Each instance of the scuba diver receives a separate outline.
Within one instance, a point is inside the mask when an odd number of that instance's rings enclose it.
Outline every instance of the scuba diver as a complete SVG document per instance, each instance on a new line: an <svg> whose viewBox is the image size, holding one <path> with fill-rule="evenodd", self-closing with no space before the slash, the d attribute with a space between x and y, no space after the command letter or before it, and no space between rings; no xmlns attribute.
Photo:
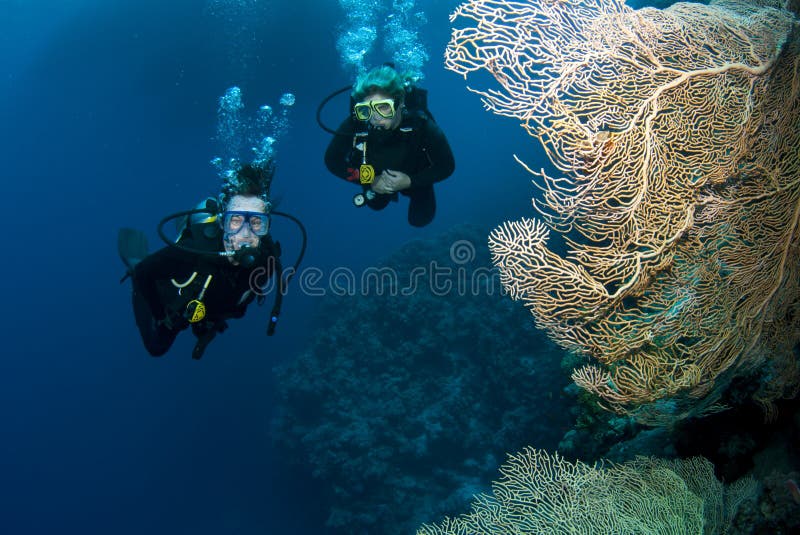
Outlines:
<svg viewBox="0 0 800 535"><path fill-rule="evenodd" d="M200 208L176 213L166 217L159 223L158 233L168 246L148 256L146 238L142 232L131 229L121 229L118 238L119 253L128 270L121 282L130 276L133 286L132 299L135 318L145 349L153 356L162 356L168 351L179 333L190 327L197 340L191 357L198 360L215 336L227 328L227 319L243 317L250 302L257 298L261 304L272 276L276 282L275 301L267 331L267 335L272 335L280 313L281 300L288 280L283 280L280 245L269 233L272 214L287 217L297 223L303 235L302 249L295 265L296 270L305 251L306 235L302 224L292 216L273 210L269 198L269 188L274 168L263 169L246 163L241 166L223 188L219 204L209 197ZM178 219L184 224L176 242L169 240L163 230L164 223Z"/></svg>
<svg viewBox="0 0 800 535"><path fill-rule="evenodd" d="M351 114L335 132L319 123L325 130L335 134L325 152L325 164L331 173L361 187L362 191L354 196L353 202L357 206L368 206L375 210L383 209L400 194L409 197L408 220L411 225L417 227L425 226L433 220L437 208L433 185L454 173L455 163L449 143L427 109L425 90L411 86L390 64L384 64L359 77L351 92ZM338 91L324 100L317 114L329 99L350 87Z"/></svg>

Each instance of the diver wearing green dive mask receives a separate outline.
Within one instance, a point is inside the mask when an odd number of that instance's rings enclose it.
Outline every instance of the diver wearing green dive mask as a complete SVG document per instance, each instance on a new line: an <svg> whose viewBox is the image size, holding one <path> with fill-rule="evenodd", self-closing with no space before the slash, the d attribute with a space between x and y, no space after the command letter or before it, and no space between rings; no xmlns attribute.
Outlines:
<svg viewBox="0 0 800 535"><path fill-rule="evenodd" d="M331 173L362 188L354 197L352 202L357 206L365 205L375 210L381 210L400 195L409 197L408 220L411 225L421 227L431 222L435 215L436 205L433 184L447 178L454 172L455 164L451 149L445 135L425 109L407 109L406 98L412 90L394 67L383 65L359 77L352 91L351 115L337 128L325 154L325 164Z"/></svg>
<svg viewBox="0 0 800 535"><path fill-rule="evenodd" d="M354 114L357 120L364 122L373 118L373 113L378 117L389 120L394 119L396 114L394 99L390 97L386 98L377 98L381 95L373 94L370 99L354 104Z"/></svg>

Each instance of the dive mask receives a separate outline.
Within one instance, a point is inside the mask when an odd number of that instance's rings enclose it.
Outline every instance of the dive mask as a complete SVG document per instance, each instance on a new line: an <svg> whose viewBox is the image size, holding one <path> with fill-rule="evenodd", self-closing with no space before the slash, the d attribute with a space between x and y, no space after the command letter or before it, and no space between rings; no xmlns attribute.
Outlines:
<svg viewBox="0 0 800 535"><path fill-rule="evenodd" d="M396 113L394 99L389 99L385 99L359 102L354 105L354 113L357 119L361 121L368 121L372 116L373 111L381 117L386 119L390 119L394 117Z"/></svg>
<svg viewBox="0 0 800 535"><path fill-rule="evenodd" d="M268 233L270 224L269 214L263 212L241 211L225 211L222 215L222 227L225 234L230 237L239 233L246 226L249 228L250 232L260 237L264 236Z"/></svg>

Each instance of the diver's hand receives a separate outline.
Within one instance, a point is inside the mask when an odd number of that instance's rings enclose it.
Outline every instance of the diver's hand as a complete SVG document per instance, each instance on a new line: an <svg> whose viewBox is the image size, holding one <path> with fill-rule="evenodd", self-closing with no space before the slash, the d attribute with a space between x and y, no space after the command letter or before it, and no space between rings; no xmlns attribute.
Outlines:
<svg viewBox="0 0 800 535"><path fill-rule="evenodd" d="M405 172L390 170L385 170L381 175L387 178L392 186L393 192L400 191L407 189L411 186L411 179Z"/></svg>
<svg viewBox="0 0 800 535"><path fill-rule="evenodd" d="M409 188L411 184L411 179L407 174L399 171L384 170L372 186L373 191L377 193L390 194Z"/></svg>
<svg viewBox="0 0 800 535"><path fill-rule="evenodd" d="M168 313L163 318L156 321L156 324L160 327L170 330L174 330L174 325L172 319Z"/></svg>
<svg viewBox="0 0 800 535"><path fill-rule="evenodd" d="M371 187L372 191L379 194L390 194L394 192L391 188L391 185L388 180L384 179L383 173L374 181Z"/></svg>

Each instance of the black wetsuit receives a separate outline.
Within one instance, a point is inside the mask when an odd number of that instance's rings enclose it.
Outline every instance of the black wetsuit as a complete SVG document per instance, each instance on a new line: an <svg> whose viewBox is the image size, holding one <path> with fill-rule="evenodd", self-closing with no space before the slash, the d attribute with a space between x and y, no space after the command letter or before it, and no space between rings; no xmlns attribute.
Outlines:
<svg viewBox="0 0 800 535"><path fill-rule="evenodd" d="M234 265L225 257L215 258L188 252L171 247L166 247L148 256L136 265L131 275L133 284L133 305L136 322L146 349L153 356L161 356L167 352L180 332L190 326L199 340L193 356L199 358L208 342L218 333L227 328L226 319L243 317L248 306L257 295L250 286L263 287L268 283L277 266L278 246L267 236L261 240L255 266L248 268ZM209 275L212 276L202 300L206 308L206 316L202 321L191 324L185 316L186 305L198 297ZM208 251L208 244L196 244L190 239L180 243ZM183 286L195 273L193 281L184 288L178 288L172 281ZM221 237L217 240L215 250L222 250Z"/></svg>
<svg viewBox="0 0 800 535"><path fill-rule="evenodd" d="M433 184L450 176L456 168L453 155L445 135L435 122L422 112L405 113L398 128L393 130L367 129L366 123L355 120L351 117L345 120L337 132L354 132L354 135L335 135L325 152L325 164L332 174L360 186L358 172L365 154L356 146L366 139L366 163L374 166L375 178L387 169L406 173L411 178L411 187L398 192L410 198L408 220L411 225L420 227L430 223L435 214L436 206ZM379 194L366 204L376 210L383 209L396 195ZM364 132L367 136L355 138L355 132Z"/></svg>

